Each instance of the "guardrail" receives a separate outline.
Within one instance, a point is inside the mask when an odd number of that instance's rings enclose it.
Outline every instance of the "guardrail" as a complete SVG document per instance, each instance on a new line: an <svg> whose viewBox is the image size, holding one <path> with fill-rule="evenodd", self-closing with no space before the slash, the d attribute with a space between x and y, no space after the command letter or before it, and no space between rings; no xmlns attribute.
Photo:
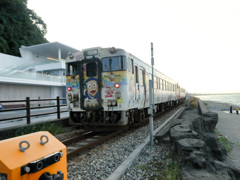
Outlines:
<svg viewBox="0 0 240 180"><path fill-rule="evenodd" d="M26 115L22 116L17 116L5 118L0 118L0 121L5 121L23 118L26 118L27 122L27 124L30 124L31 122L31 117L47 115L52 114L56 114L57 112L57 119L60 119L60 115L62 112L66 112L69 110L63 110L61 111L60 107L62 106L66 106L66 104L60 104L60 100L66 100L66 98L59 98L59 96L58 95L56 99L34 99L30 100L29 96L28 98L27 96L25 100L16 100L4 101L0 101L0 105L1 103L3 107L8 107L8 108L0 110L0 114L3 112L15 111L26 110ZM38 106L34 107L31 107L30 102L36 102L36 101L40 102L41 101L56 101L56 105L52 105L42 106L38 103ZM56 107L57 109L57 111L52 111L43 113L39 113L31 114L31 110L36 109L53 108L51 107ZM21 107L21 108L10 108L12 107ZM6 105L3 104L7 103L9 103L8 104ZM10 105L9 104L10 103L15 103ZM16 103L23 103L21 104L16 104ZM24 106L26 107L22 107L20 106Z"/></svg>

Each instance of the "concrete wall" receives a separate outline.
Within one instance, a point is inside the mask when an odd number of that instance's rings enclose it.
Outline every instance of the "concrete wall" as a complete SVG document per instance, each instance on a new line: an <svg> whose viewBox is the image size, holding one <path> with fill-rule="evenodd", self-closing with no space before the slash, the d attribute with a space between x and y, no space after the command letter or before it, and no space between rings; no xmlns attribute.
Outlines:
<svg viewBox="0 0 240 180"><path fill-rule="evenodd" d="M42 99L54 99L58 96L61 98L66 98L64 97L63 96L63 87L43 86L26 85L12 84L2 84L1 82L0 87L0 101L3 100L24 100L27 98L25 97L30 97L30 99L38 99L39 96ZM38 103L39 102L35 102L33 103ZM55 101L51 101L54 102L55 104ZM32 105L33 102L31 102Z"/></svg>

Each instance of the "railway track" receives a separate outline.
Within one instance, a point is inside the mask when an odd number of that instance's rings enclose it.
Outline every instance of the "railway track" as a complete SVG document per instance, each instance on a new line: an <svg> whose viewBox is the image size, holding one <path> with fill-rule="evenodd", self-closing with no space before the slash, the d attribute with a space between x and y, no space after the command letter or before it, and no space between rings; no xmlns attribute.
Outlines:
<svg viewBox="0 0 240 180"><path fill-rule="evenodd" d="M97 177L94 179L104 179L111 178L114 171L114 173L118 172L121 177L126 171L125 168L132 166L130 165L137 158L132 155L134 154L138 156L141 151L138 146L143 147L142 143L145 143L146 139L149 134L149 126L143 126L139 128L136 127L126 133L122 133L121 138L119 138L115 141L108 141L106 145L100 146L96 146L93 150L92 148L90 153L86 156L81 152L80 158L71 158L68 162L68 175L69 179L75 179L80 178L90 179L93 177ZM182 107L186 105L180 105L180 107L174 108L167 112L162 112L160 116L155 118L154 125L155 129L167 125L169 123L163 123L169 118L176 118L172 116L178 116L174 113ZM168 148L161 145L160 150L153 153L150 157L154 156L154 159L161 159L165 157L164 153L168 152ZM143 162L147 161L148 157L145 158L147 159L143 159ZM129 179L137 179L135 178L128 178L128 174L126 177ZM139 172L137 172L136 177L138 176ZM127 167L123 168L119 167L125 166ZM115 180L116 175L113 174ZM155 148L158 148L158 146L154 146ZM157 157L156 154L160 154ZM125 162L131 162L128 164ZM119 168L122 170L119 172ZM145 155L148 151L144 153ZM133 161L129 161L132 159Z"/></svg>
<svg viewBox="0 0 240 180"><path fill-rule="evenodd" d="M112 132L100 132L102 133L90 131L76 137L75 137L62 141L63 144L67 146L67 158L70 159L76 156L76 155L96 146L101 143L110 139L128 130L129 128L130 127L135 129L148 124L149 117L145 117L143 121L139 123L136 123L130 126L127 126L120 130ZM169 108L167 111L161 112L155 114L154 117L157 117L162 115L174 108Z"/></svg>
<svg viewBox="0 0 240 180"><path fill-rule="evenodd" d="M62 141L63 144L67 146L67 157L68 159L72 158L78 154L91 148L97 146L97 145L122 133L128 129L126 128L124 128L124 129L109 133L103 133L89 132L85 133L82 135L69 139Z"/></svg>

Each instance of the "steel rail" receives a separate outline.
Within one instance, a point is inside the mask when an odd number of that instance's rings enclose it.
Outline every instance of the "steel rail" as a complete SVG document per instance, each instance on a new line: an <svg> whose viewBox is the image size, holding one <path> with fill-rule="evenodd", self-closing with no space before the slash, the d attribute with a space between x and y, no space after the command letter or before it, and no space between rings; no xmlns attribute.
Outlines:
<svg viewBox="0 0 240 180"><path fill-rule="evenodd" d="M75 150L68 153L67 154L67 159L73 158L73 157L82 152L99 144L113 137L118 135L127 130L127 128L124 128L124 129L116 131L115 132L101 138L95 141L81 147Z"/></svg>
<svg viewBox="0 0 240 180"><path fill-rule="evenodd" d="M61 142L65 145L68 145L74 143L74 142L82 140L90 137L95 135L97 133L92 132L88 132L86 133L85 133L82 135L69 139L63 141Z"/></svg>

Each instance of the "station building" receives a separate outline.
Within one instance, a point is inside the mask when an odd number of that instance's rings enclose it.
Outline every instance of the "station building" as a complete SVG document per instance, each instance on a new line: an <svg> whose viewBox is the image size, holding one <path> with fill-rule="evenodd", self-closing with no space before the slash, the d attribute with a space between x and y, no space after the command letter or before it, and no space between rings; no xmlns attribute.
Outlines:
<svg viewBox="0 0 240 180"><path fill-rule="evenodd" d="M66 97L66 93L65 64L65 60L69 52L74 53L80 50L78 50L57 42L52 43L47 43L31 46L26 47L22 45L19 49L21 56L22 57L18 57L0 53L0 100L25 100L27 96L31 99L55 99L58 95L61 99Z"/></svg>

